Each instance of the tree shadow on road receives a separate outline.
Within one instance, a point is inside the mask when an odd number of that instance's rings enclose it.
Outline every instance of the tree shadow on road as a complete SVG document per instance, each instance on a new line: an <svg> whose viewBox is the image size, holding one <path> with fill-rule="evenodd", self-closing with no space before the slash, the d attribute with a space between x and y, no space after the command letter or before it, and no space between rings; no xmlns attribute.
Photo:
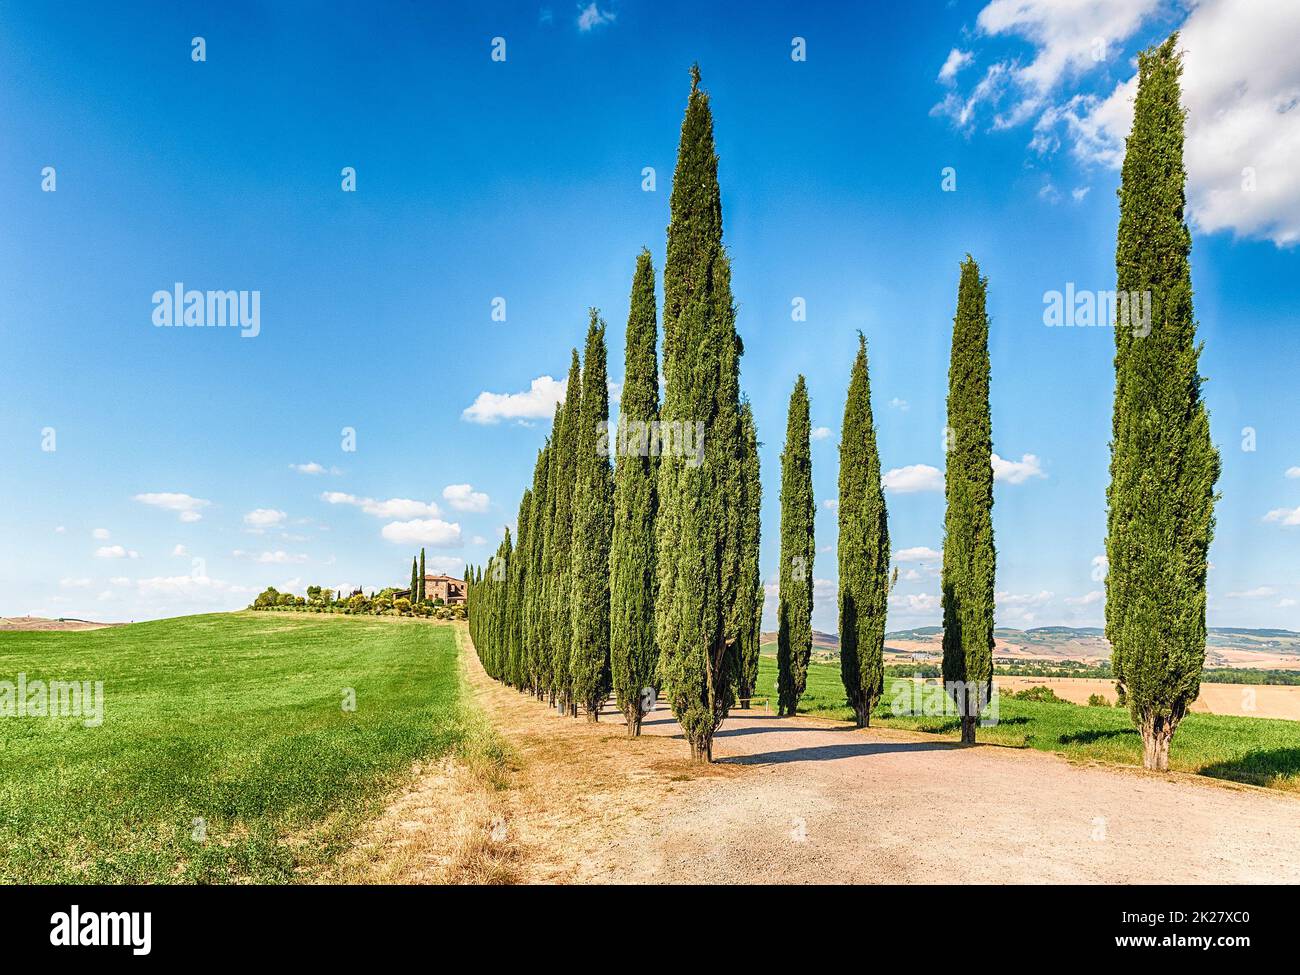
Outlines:
<svg viewBox="0 0 1300 975"><path fill-rule="evenodd" d="M751 765L782 764L796 762L829 761L849 758L913 752L956 750L965 747L958 742L863 742L859 741L774 751L751 755L730 757L719 759L719 764Z"/></svg>

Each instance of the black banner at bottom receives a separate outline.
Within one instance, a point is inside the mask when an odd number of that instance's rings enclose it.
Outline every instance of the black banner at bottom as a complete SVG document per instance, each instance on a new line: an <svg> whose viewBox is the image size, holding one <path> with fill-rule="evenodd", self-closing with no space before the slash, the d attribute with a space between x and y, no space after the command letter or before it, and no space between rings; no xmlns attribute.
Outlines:
<svg viewBox="0 0 1300 975"><path fill-rule="evenodd" d="M478 888L397 887L0 887L0 932L6 961L35 958L119 961L130 964L198 960L209 963L246 958L373 962L430 950L430 941L445 940L445 951L479 938L498 952L564 943L565 917L584 931L572 941L595 949L641 930L652 954L671 924L690 918L698 936L731 928L743 935L724 935L727 953L783 950L764 935L764 918L799 917L808 930L796 933L789 947L798 953L812 930L860 931L877 947L945 963L956 946L988 945L996 956L1000 944L1020 955L1037 947L1069 952L1186 956L1197 952L1230 961L1258 948L1281 950L1284 896L1267 888L1187 887L1024 887L922 886L839 889L772 887L591 889L580 887Z"/></svg>

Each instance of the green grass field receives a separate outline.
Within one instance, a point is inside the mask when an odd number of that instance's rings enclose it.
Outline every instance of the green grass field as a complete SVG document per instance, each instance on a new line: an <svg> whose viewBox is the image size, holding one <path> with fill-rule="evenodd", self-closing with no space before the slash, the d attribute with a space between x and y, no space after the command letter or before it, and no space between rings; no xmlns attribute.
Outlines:
<svg viewBox="0 0 1300 975"><path fill-rule="evenodd" d="M1300 722L1290 720L1191 714L1180 724L1170 748L1171 769L1293 791L1300 791ZM977 729L977 741L1056 752L1073 759L1141 765L1141 740L1126 709L1017 700L1004 696L999 701L998 725ZM800 702L800 714L852 721L837 665L810 664L806 692ZM907 683L902 679L886 678L886 693L871 717L875 726L907 729L959 738L958 718L944 715L893 717L891 705ZM765 645L760 661L758 694L770 696L775 710L777 668L775 658L766 654L775 645Z"/></svg>
<svg viewBox="0 0 1300 975"><path fill-rule="evenodd" d="M243 612L187 617L83 633L0 633L0 680L41 679L104 681L104 724L87 728L79 718L0 718L0 882L289 882L309 876L345 849L364 818L378 812L388 790L400 784L414 760L467 746L476 721L464 698L453 627L413 621ZM343 710L344 688L355 689L356 710ZM195 839L196 819L206 824L206 839Z"/></svg>

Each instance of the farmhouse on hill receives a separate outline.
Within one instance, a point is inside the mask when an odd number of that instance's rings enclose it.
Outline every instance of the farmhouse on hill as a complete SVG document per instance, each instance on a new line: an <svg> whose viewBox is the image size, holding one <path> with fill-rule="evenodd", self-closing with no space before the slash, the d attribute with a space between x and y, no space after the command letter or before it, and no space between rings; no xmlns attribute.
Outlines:
<svg viewBox="0 0 1300 975"><path fill-rule="evenodd" d="M426 597L431 601L436 602L440 600L447 605L462 605L466 603L466 585L465 580L446 575L425 574L424 579ZM410 588L393 592L393 598L412 598Z"/></svg>

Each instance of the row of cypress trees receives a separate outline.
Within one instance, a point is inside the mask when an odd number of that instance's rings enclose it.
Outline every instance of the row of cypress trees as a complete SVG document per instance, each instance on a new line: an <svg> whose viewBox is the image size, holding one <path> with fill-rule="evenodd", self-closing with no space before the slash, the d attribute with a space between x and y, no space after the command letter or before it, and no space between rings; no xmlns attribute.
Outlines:
<svg viewBox="0 0 1300 975"><path fill-rule="evenodd" d="M426 598L425 563L425 549L421 548L418 558L418 567L417 563L417 557L413 556L410 589L412 602L417 603L424 602Z"/></svg>
<svg viewBox="0 0 1300 975"><path fill-rule="evenodd" d="M633 276L618 427L610 429L604 323L593 308L583 358L573 351L564 402L557 406L550 436L538 456L532 485L521 499L514 545L508 532L489 564L467 572L471 634L489 674L574 716L582 709L593 722L612 689L632 736L662 690L699 761L709 761L714 730L733 705L747 706L756 682L763 597L759 564L759 446L750 405L741 398L739 372L743 346L736 332L728 259L722 245L722 217L711 109L696 66L686 110L672 192L663 288L663 399L660 403L654 270L648 251L639 255Z"/></svg>
<svg viewBox="0 0 1300 975"><path fill-rule="evenodd" d="M614 471L599 446L608 415L603 323L593 309L582 365L574 349L566 393L519 508L517 547L507 534L489 565L467 573L472 635L489 673L576 716L581 706L594 721L612 686L630 734L638 734L650 696L664 691L697 760L710 760L713 733L732 705L747 706L755 686L763 595L758 560L760 494L757 438L751 409L738 390L741 354L722 228L711 110L694 67L674 179L664 280L663 403L659 403L653 267L648 252L640 254L633 277L622 400ZM1108 512L1106 630L1117 675L1143 739L1146 767L1164 769L1173 732L1198 692L1205 651L1205 583L1219 465L1201 392L1190 277L1190 235L1184 218L1183 111L1176 35L1139 57L1139 84L1122 173L1116 265L1120 294L1151 296L1149 329L1116 323L1115 398ZM995 573L987 281L969 254L961 265L949 367L942 588L944 685L959 707L962 742L974 742L977 720L992 691ZM871 402L866 343L860 334L841 429L838 503L839 619L842 681L860 728L883 694L883 649L888 595L895 581ZM781 470L781 528L778 606L778 714L795 714L811 656L815 504L811 480L810 405L803 375L791 395ZM662 424L704 423L702 461L675 451L625 449L623 431L656 419Z"/></svg>

